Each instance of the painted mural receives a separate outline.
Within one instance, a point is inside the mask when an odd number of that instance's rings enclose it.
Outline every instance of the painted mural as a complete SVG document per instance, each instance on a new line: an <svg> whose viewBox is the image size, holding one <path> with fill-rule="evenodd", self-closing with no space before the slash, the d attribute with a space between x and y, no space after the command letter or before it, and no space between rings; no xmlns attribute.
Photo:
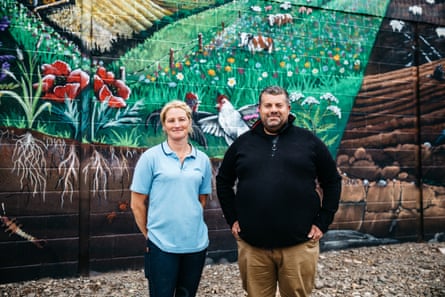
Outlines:
<svg viewBox="0 0 445 297"><path fill-rule="evenodd" d="M242 1L176 1L3 0L0 4L0 217L4 232L0 232L0 279L5 282L43 277L142 267L143 238L138 231L129 208L129 186L134 165L143 151L164 139L159 120L159 111L165 103L174 99L185 100L193 110L192 142L211 157L215 173L227 147L257 119L257 101L260 90L269 85L281 85L289 91L296 124L314 132L327 144L344 179L341 204L324 247L367 245L405 240L430 240L445 230L445 0L346 1L342 0ZM234 260L236 248L214 192L204 213L210 233L209 257Z"/></svg>

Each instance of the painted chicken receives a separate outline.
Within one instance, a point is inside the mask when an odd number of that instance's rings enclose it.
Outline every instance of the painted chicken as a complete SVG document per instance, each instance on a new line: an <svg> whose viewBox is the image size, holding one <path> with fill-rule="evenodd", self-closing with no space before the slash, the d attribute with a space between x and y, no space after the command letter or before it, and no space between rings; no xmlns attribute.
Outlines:
<svg viewBox="0 0 445 297"><path fill-rule="evenodd" d="M249 130L252 125L259 117L257 104L248 105L244 106L239 109L235 108L226 95L218 95L216 108L217 106L218 113L214 115L201 118L198 122L203 132L219 137L223 137L228 145L232 144L234 140L242 134Z"/></svg>
<svg viewBox="0 0 445 297"><path fill-rule="evenodd" d="M198 111L200 102L198 96L192 92L186 93L185 100L186 104L191 108L192 112L192 131L190 134L190 139L194 140L200 145L207 148L207 141L205 136L199 124L198 123L200 119L214 115L208 112ZM149 114L146 119L145 124L148 129L151 126L156 134L158 132L162 125L160 118L161 109L157 109Z"/></svg>

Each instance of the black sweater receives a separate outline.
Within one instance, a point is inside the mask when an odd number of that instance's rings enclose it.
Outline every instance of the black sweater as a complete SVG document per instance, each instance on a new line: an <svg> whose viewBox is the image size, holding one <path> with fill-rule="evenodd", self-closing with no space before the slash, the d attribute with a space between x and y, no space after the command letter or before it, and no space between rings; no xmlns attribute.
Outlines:
<svg viewBox="0 0 445 297"><path fill-rule="evenodd" d="M321 231L326 232L333 219L338 207L341 189L341 178L338 173L335 162L327 148L322 141L309 131L295 126L289 125L282 130L278 137L265 134L261 122L257 122L253 129L240 136L228 149L216 177L217 194L227 223L231 226L238 219L241 231L240 235L243 240L254 246L266 248L274 248L290 246L306 241L312 224L317 225ZM316 191L316 179L323 190L323 202Z"/></svg>

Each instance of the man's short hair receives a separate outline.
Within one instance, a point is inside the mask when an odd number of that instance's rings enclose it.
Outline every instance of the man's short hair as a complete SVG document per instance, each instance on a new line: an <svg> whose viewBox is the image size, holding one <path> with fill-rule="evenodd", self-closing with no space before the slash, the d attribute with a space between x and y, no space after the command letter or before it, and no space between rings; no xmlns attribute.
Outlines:
<svg viewBox="0 0 445 297"><path fill-rule="evenodd" d="M259 96L259 104L261 104L261 101L263 94L278 95L284 94L288 104L290 104L289 95L287 91L283 88L279 86L269 86L262 90Z"/></svg>

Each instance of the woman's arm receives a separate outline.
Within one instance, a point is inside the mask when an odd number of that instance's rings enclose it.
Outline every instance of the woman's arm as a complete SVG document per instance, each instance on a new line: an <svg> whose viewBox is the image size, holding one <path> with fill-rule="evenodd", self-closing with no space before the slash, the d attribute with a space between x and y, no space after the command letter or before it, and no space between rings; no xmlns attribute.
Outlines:
<svg viewBox="0 0 445 297"><path fill-rule="evenodd" d="M147 225L147 204L146 202L148 198L148 195L138 193L134 192L131 192L131 201L130 205L135 219L135 221L139 229L146 239L147 237L147 232L148 234Z"/></svg>
<svg viewBox="0 0 445 297"><path fill-rule="evenodd" d="M199 200L201 204L203 209L205 208L208 195L209 194L200 194L199 196Z"/></svg>

